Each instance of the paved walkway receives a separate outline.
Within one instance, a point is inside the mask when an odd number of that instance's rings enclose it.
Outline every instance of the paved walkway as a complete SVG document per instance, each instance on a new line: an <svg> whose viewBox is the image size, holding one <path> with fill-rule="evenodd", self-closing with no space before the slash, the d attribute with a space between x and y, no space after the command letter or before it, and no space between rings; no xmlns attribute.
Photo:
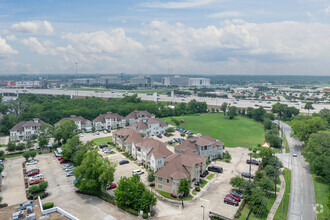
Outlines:
<svg viewBox="0 0 330 220"><path fill-rule="evenodd" d="M280 190L274 203L267 217L267 220L271 220L274 219L275 214L282 200L285 190L285 183L284 176L282 175L280 175L280 182L281 180Z"/></svg>

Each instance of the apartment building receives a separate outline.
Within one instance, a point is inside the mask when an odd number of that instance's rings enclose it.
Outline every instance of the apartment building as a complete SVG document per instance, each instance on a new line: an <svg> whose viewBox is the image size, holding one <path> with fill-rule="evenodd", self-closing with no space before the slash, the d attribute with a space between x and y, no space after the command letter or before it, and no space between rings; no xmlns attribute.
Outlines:
<svg viewBox="0 0 330 220"><path fill-rule="evenodd" d="M126 126L126 119L118 114L116 113L108 112L105 114L101 114L92 121L94 129L97 130L111 130L121 128Z"/></svg>
<svg viewBox="0 0 330 220"><path fill-rule="evenodd" d="M87 132L92 131L92 123L91 121L86 119L81 116L71 115L72 116L68 117L62 119L54 125L57 126L62 122L65 121L70 120L74 121L77 126L77 128L80 132L81 131Z"/></svg>
<svg viewBox="0 0 330 220"><path fill-rule="evenodd" d="M11 129L10 130L10 141L19 141L24 140L22 141L30 140L32 135L36 134L37 135L42 125L50 125L45 122L41 120L38 118L34 118L33 120L29 121L24 121L20 122L17 124Z"/></svg>

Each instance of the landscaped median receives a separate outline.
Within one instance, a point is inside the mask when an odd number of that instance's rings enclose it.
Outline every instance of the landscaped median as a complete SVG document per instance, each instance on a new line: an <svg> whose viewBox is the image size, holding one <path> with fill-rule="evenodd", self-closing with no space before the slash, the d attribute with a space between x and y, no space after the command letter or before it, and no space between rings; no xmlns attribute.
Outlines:
<svg viewBox="0 0 330 220"><path fill-rule="evenodd" d="M289 169L285 168L283 172L285 181L285 190L282 201L281 202L278 208L274 217L274 219L283 219L283 220L287 219L288 207L290 198L291 180L291 172Z"/></svg>

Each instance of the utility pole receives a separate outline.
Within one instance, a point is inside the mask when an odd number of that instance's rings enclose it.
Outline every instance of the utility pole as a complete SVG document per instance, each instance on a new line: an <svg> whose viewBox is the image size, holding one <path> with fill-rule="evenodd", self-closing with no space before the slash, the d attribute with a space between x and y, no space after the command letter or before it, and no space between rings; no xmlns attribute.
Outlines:
<svg viewBox="0 0 330 220"><path fill-rule="evenodd" d="M201 206L203 209L203 220L204 220L204 214L205 208L202 204Z"/></svg>

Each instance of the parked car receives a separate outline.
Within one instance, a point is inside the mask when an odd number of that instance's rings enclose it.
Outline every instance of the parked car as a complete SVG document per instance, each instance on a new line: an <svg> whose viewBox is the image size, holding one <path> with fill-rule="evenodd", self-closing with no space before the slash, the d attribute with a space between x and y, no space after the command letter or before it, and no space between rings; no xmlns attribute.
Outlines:
<svg viewBox="0 0 330 220"><path fill-rule="evenodd" d="M202 174L200 174L200 177L204 177L203 178L207 176L209 173L207 170Z"/></svg>
<svg viewBox="0 0 330 220"><path fill-rule="evenodd" d="M94 133L97 135L101 135L100 134L98 131Z"/></svg>
<svg viewBox="0 0 330 220"><path fill-rule="evenodd" d="M144 174L144 171L140 169L136 170L133 170L132 173L133 175L138 174L139 175Z"/></svg>
<svg viewBox="0 0 330 220"><path fill-rule="evenodd" d="M121 160L119 163L119 165L123 165L129 163L129 161L127 160Z"/></svg>
<svg viewBox="0 0 330 220"><path fill-rule="evenodd" d="M26 162L26 165L33 165L38 163L39 162L35 160L31 160L31 161Z"/></svg>
<svg viewBox="0 0 330 220"><path fill-rule="evenodd" d="M39 178L40 179L35 179L31 181L29 181L29 185L32 185L37 184L44 181L43 179Z"/></svg>
<svg viewBox="0 0 330 220"><path fill-rule="evenodd" d="M208 171L218 172L219 173L223 173L223 168L218 166L209 166L208 169Z"/></svg>
<svg viewBox="0 0 330 220"><path fill-rule="evenodd" d="M293 152L292 156L295 157L297 157L297 153L295 152Z"/></svg>
<svg viewBox="0 0 330 220"><path fill-rule="evenodd" d="M29 178L29 181L35 180L36 179L40 179L38 178L43 179L43 174L39 174L41 173L37 174Z"/></svg>
<svg viewBox="0 0 330 220"><path fill-rule="evenodd" d="M242 172L241 176L247 178L251 178L252 180L254 176L251 174L247 172Z"/></svg>
<svg viewBox="0 0 330 220"><path fill-rule="evenodd" d="M107 148L106 149L102 151L105 153L111 153L113 151L111 149Z"/></svg>
<svg viewBox="0 0 330 220"><path fill-rule="evenodd" d="M73 165L71 164L67 164L63 166L63 168L64 170L69 167Z"/></svg>
<svg viewBox="0 0 330 220"><path fill-rule="evenodd" d="M238 202L242 201L241 200L241 198L232 194L227 194L226 197L229 197L233 199Z"/></svg>
<svg viewBox="0 0 330 220"><path fill-rule="evenodd" d="M250 164L259 165L259 161L258 161L254 159L250 160L249 159L245 161L247 162L245 163Z"/></svg>
<svg viewBox="0 0 330 220"><path fill-rule="evenodd" d="M162 135L160 134L157 135L158 138L162 138Z"/></svg>
<svg viewBox="0 0 330 220"><path fill-rule="evenodd" d="M229 197L225 197L224 199L224 203L234 205L234 206L238 206L240 204L238 202L233 199Z"/></svg>
<svg viewBox="0 0 330 220"><path fill-rule="evenodd" d="M60 164L67 163L69 163L71 161L62 159L60 162Z"/></svg>
<svg viewBox="0 0 330 220"><path fill-rule="evenodd" d="M114 183L109 185L106 187L106 190L108 190L116 188L118 186Z"/></svg>
<svg viewBox="0 0 330 220"><path fill-rule="evenodd" d="M167 133L165 133L164 136L169 137L171 136Z"/></svg>
<svg viewBox="0 0 330 220"><path fill-rule="evenodd" d="M109 146L106 144L102 144L100 145L99 146L100 150L101 149Z"/></svg>
<svg viewBox="0 0 330 220"><path fill-rule="evenodd" d="M61 156L57 158L59 161L63 159L63 157Z"/></svg>
<svg viewBox="0 0 330 220"><path fill-rule="evenodd" d="M169 195L174 198L178 198L176 197L178 196L172 193Z"/></svg>
<svg viewBox="0 0 330 220"><path fill-rule="evenodd" d="M27 172L27 176L33 176L39 174L40 170L38 169L33 169L35 170L31 170Z"/></svg>
<svg viewBox="0 0 330 220"><path fill-rule="evenodd" d="M30 147L29 150L31 151L36 149L34 147Z"/></svg>
<svg viewBox="0 0 330 220"><path fill-rule="evenodd" d="M240 197L242 200L244 197L245 196L241 193L237 191L232 191L231 193L232 195Z"/></svg>
<svg viewBox="0 0 330 220"><path fill-rule="evenodd" d="M78 135L81 137L84 137L84 134L82 133Z"/></svg>
<svg viewBox="0 0 330 220"><path fill-rule="evenodd" d="M70 171L66 173L66 177L74 176L73 175L73 171Z"/></svg>
<svg viewBox="0 0 330 220"><path fill-rule="evenodd" d="M72 166L68 166L70 167L65 168L65 171L71 171L76 167Z"/></svg>

